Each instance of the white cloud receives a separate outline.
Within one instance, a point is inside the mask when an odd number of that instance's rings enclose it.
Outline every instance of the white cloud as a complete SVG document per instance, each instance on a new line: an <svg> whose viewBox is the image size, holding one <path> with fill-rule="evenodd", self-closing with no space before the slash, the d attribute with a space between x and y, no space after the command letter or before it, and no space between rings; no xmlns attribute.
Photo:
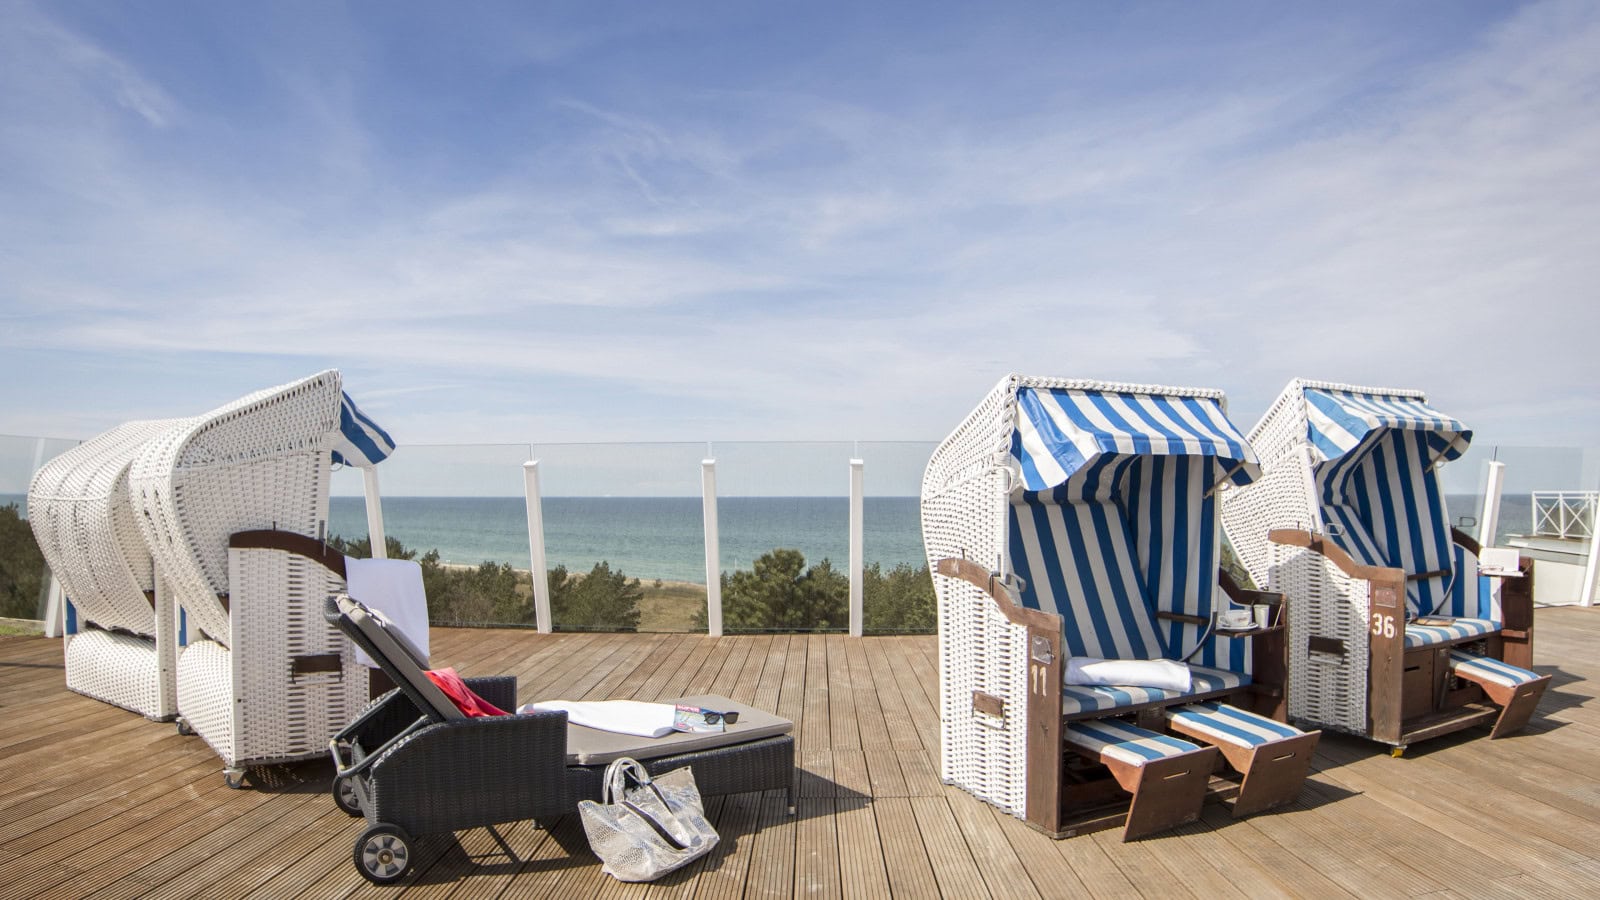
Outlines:
<svg viewBox="0 0 1600 900"><path fill-rule="evenodd" d="M1596 330L1599 125L1591 111L1600 81L1600 23L1590 7L1536 5L1445 55L1395 63L1395 38L1353 54L1257 39L1258 70L1094 96L1057 60L1017 59L1040 83L1034 107L992 112L788 84L719 90L663 82L643 94L553 86L536 141L487 170L456 161L424 190L366 107L383 72L370 54L342 75L278 73L306 109L291 123L315 174L249 184L144 152L136 131L94 115L107 103L128 103L144 126L196 121L136 64L46 21L54 39L3 70L24 115L0 133L0 157L26 162L0 189L28 202L0 215L9 255L0 274L7 347L49 348L60 354L228 355L358 369L419 440L626 437L939 437L1005 370L1226 387L1245 426L1292 375L1419 386L1485 434L1600 441L1588 340ZM528 412L463 408L458 398L477 383L525 384ZM527 51L546 64L573 64L598 37L572 36ZM587 418L579 401L550 394L585 383L630 415ZM61 100L69 115L58 125L38 113ZM40 177L72 201L17 184Z"/></svg>

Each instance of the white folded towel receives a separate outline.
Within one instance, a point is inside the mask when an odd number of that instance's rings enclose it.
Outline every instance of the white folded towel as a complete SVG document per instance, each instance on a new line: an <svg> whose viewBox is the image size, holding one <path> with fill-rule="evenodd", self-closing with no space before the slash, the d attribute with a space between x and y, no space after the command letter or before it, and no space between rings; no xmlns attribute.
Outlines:
<svg viewBox="0 0 1600 900"><path fill-rule="evenodd" d="M345 557L347 591L349 595L369 608L380 613L402 632L407 639L423 654L425 664L429 648L429 624L426 600L420 565L416 561L399 559L360 559ZM376 669L377 664L357 647L356 661Z"/></svg>
<svg viewBox="0 0 1600 900"><path fill-rule="evenodd" d="M661 737L674 732L675 705L628 700L607 701L544 701L527 704L518 709L519 714L534 711L566 711L570 723L597 729L644 737Z"/></svg>
<svg viewBox="0 0 1600 900"><path fill-rule="evenodd" d="M1167 659L1143 660L1113 660L1073 657L1068 660L1065 681L1067 685L1132 686L1165 689L1187 692L1191 689L1191 675L1187 664Z"/></svg>

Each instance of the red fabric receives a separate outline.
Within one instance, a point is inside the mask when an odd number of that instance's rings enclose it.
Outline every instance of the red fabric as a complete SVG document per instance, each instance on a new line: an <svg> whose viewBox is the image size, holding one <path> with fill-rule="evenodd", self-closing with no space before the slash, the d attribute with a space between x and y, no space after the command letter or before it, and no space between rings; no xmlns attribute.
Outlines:
<svg viewBox="0 0 1600 900"><path fill-rule="evenodd" d="M498 708L472 691L452 667L438 670L429 670L425 673L457 707L464 714L469 717L505 716L510 714Z"/></svg>

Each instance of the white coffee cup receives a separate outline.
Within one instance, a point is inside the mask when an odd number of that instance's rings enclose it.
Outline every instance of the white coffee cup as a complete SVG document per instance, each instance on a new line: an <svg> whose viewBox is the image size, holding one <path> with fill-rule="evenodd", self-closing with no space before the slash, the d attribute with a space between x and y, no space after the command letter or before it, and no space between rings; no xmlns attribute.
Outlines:
<svg viewBox="0 0 1600 900"><path fill-rule="evenodd" d="M1254 618L1250 609L1230 609L1220 612L1218 618L1218 627L1230 630L1238 630L1250 628L1254 623Z"/></svg>
<svg viewBox="0 0 1600 900"><path fill-rule="evenodd" d="M1272 606L1265 604L1258 604L1253 607L1256 627L1265 628L1269 627L1273 610Z"/></svg>

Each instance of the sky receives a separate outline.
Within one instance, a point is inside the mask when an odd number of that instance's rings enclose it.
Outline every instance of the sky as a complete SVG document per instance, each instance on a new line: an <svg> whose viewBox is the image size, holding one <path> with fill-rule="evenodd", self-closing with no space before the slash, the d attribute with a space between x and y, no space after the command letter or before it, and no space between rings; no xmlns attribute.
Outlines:
<svg viewBox="0 0 1600 900"><path fill-rule="evenodd" d="M1600 303L1600 5L1589 3L475 3L0 2L0 434L84 439L128 419L186 415L331 367L362 407L403 445L636 441L939 441L1007 372L1221 388L1245 430L1293 376L1427 390L1432 404L1473 426L1479 446L1600 447Z"/></svg>

